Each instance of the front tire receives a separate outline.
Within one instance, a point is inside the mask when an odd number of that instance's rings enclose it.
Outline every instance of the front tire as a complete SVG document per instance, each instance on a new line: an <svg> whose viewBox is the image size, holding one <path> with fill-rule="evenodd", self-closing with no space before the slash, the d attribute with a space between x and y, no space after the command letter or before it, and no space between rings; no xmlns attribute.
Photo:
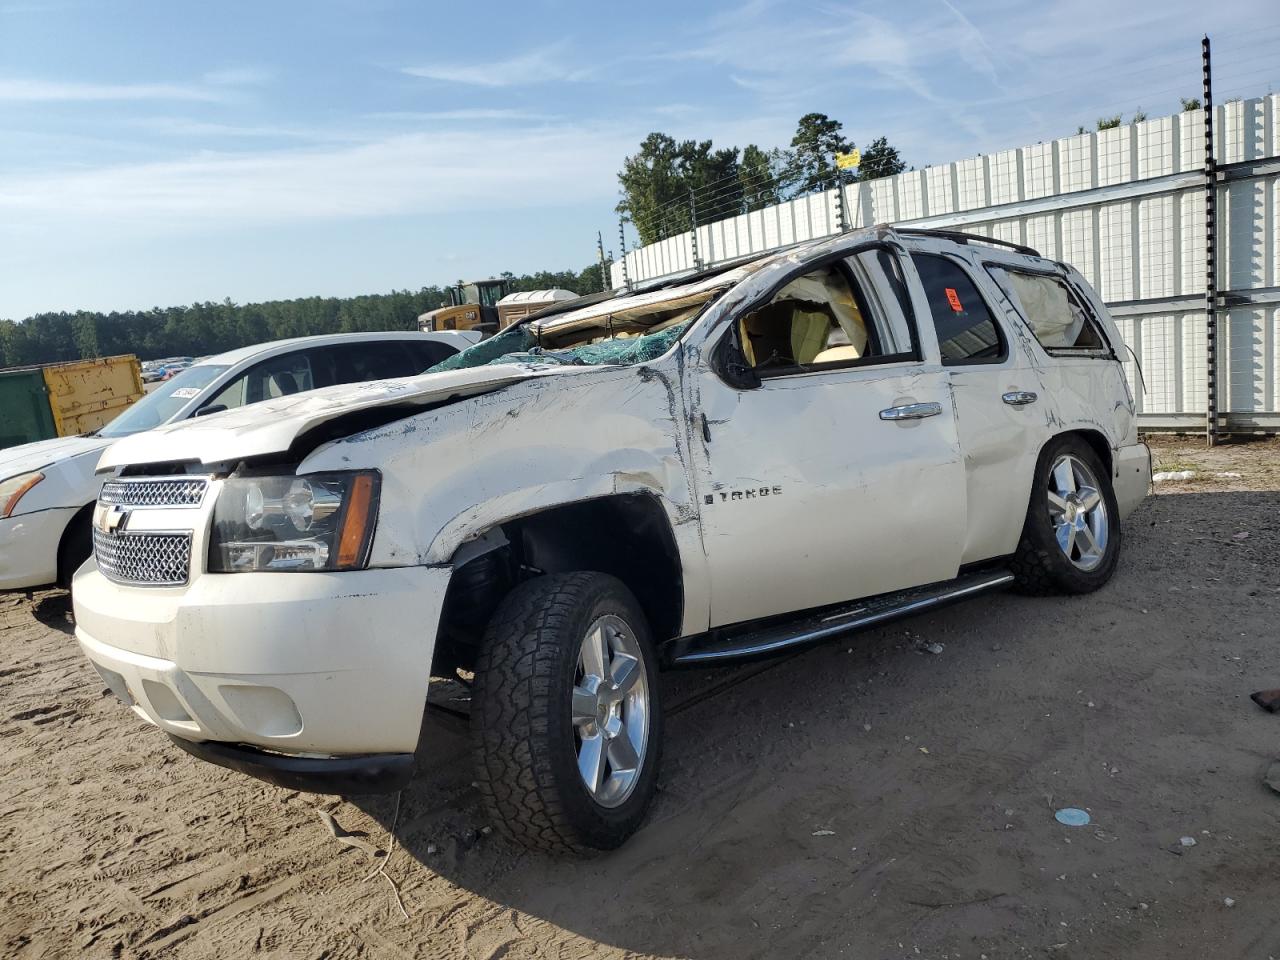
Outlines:
<svg viewBox="0 0 1280 960"><path fill-rule="evenodd" d="M520 585L502 601L490 622L477 665L473 694L471 729L479 789L490 819L501 833L531 849L563 854L616 848L639 828L655 790L661 747L662 720L654 649L643 612L627 587L611 575L585 572L542 576Z"/></svg>
<svg viewBox="0 0 1280 960"><path fill-rule="evenodd" d="M1051 441L1042 451L1037 464L1034 484L1019 546L1010 565L1021 591L1033 594L1084 594L1098 589L1110 579L1118 563L1121 541L1119 510L1110 477L1094 450L1080 437L1064 436Z"/></svg>

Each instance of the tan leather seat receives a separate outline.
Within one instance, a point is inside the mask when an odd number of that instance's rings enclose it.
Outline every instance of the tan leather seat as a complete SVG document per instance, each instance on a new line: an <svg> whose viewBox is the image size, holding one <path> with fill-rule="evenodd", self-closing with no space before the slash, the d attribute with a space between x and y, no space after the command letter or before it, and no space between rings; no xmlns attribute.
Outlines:
<svg viewBox="0 0 1280 960"><path fill-rule="evenodd" d="M817 354L811 362L816 363L844 362L854 360L861 359L862 353L855 347L851 345L842 345L840 346L830 347Z"/></svg>
<svg viewBox="0 0 1280 960"><path fill-rule="evenodd" d="M818 355L824 350L834 326L834 317L829 307L824 304L795 301L791 325L791 343L792 355L796 363L805 365L813 363Z"/></svg>
<svg viewBox="0 0 1280 960"><path fill-rule="evenodd" d="M772 360L783 364L794 363L791 345L791 303L785 301L770 303L743 318L741 322L742 344L745 357L752 366L758 366Z"/></svg>

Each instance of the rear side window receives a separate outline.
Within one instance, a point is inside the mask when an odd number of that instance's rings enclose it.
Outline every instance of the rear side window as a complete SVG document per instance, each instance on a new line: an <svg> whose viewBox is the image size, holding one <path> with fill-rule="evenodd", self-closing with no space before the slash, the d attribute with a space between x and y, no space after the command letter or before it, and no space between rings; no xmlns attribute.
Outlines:
<svg viewBox="0 0 1280 960"><path fill-rule="evenodd" d="M420 373L458 352L454 347L448 344L435 341L410 341L404 344L406 348L415 359L415 368L414 373Z"/></svg>
<svg viewBox="0 0 1280 960"><path fill-rule="evenodd" d="M1001 266L989 266L988 271L1010 297L1043 348L1052 354L1059 351L1093 353L1108 350L1093 316L1062 279L1052 275L1015 270Z"/></svg>
<svg viewBox="0 0 1280 960"><path fill-rule="evenodd" d="M958 263L940 255L913 253L912 259L925 291L938 340L943 363L948 365L999 362L1007 355L1004 340L989 308L968 274Z"/></svg>
<svg viewBox="0 0 1280 960"><path fill-rule="evenodd" d="M410 353L407 343L383 340L354 344L344 349L348 368L343 371L343 381L359 382L408 376L421 372L415 356Z"/></svg>

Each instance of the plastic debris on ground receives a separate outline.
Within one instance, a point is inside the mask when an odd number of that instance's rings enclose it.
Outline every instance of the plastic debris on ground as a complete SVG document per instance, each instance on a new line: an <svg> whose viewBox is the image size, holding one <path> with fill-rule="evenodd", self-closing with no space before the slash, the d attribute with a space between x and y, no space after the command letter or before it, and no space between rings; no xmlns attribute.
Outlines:
<svg viewBox="0 0 1280 960"><path fill-rule="evenodd" d="M1183 481L1192 479L1195 475L1195 471L1187 470L1181 471L1159 472L1152 475L1152 481L1156 483L1175 481Z"/></svg>
<svg viewBox="0 0 1280 960"><path fill-rule="evenodd" d="M1062 808L1055 812L1054 816L1057 821L1063 825L1075 827L1088 825L1091 820L1090 815L1086 811L1076 808Z"/></svg>
<svg viewBox="0 0 1280 960"><path fill-rule="evenodd" d="M1250 695L1250 699L1254 701L1257 705L1268 712L1273 713L1280 712L1280 689L1273 689L1269 690L1258 691Z"/></svg>
<svg viewBox="0 0 1280 960"><path fill-rule="evenodd" d="M1280 760L1271 764L1264 778L1264 783L1279 795L1280 793Z"/></svg>

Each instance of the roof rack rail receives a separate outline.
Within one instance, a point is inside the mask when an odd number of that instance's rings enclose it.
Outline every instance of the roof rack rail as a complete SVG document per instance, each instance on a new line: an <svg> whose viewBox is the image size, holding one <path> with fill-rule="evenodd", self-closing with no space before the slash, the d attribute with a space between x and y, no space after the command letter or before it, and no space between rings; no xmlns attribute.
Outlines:
<svg viewBox="0 0 1280 960"><path fill-rule="evenodd" d="M961 243L968 243L976 241L1009 248L1024 254L1038 257L1042 256L1038 250L1028 246L986 236L968 234L958 231L939 229L892 227L896 232L902 234L938 237Z"/></svg>

